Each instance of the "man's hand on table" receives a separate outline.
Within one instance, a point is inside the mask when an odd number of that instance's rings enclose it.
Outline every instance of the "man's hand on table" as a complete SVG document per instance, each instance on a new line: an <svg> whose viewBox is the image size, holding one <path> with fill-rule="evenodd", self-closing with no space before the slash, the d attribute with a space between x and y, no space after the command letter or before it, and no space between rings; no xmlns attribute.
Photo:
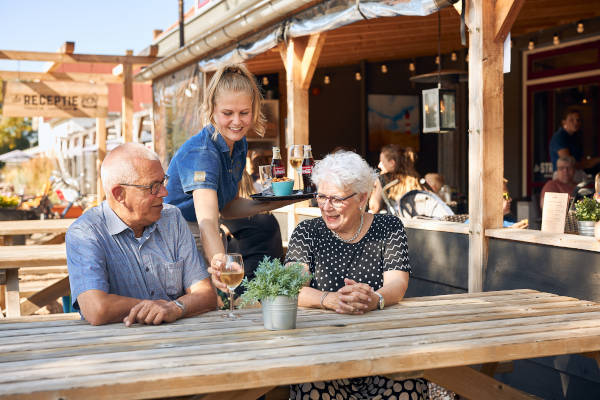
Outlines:
<svg viewBox="0 0 600 400"><path fill-rule="evenodd" d="M158 325L162 323L169 323L174 321L183 316L183 310L172 302L164 300L144 300L132 307L127 317L123 318L123 323L128 327L135 323L151 325Z"/></svg>

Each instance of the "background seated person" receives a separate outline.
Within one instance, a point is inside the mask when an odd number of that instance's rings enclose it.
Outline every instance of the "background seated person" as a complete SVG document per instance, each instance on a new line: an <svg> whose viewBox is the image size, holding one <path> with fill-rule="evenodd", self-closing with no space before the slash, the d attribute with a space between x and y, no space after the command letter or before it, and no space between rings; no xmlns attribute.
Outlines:
<svg viewBox="0 0 600 400"><path fill-rule="evenodd" d="M543 208L545 194L548 192L567 193L570 199L571 198L577 184L574 180L575 168L575 159L571 156L564 157L560 157L557 161L557 168L556 177L545 184L542 189L540 199L540 208Z"/></svg>
<svg viewBox="0 0 600 400"><path fill-rule="evenodd" d="M165 186L167 178L156 154L137 143L128 143L119 146L109 153L101 167L101 177L107 200L86 212L71 225L66 236L67 259L73 305L87 321L94 325L123 321L129 327L132 323L155 324L174 321L182 317L216 309L216 295L204 262L199 255L193 238L186 222L177 208L163 203L163 198L168 194Z"/></svg>
<svg viewBox="0 0 600 400"><path fill-rule="evenodd" d="M575 160L575 170L583 170L588 174L594 174L600 171L600 157L592 157L588 158L584 157L582 146L582 134L580 130L581 124L581 117L579 111L571 109L567 110L562 121L562 125L553 135L550 142L550 157L553 164L553 170L557 171L557 162L560 157L565 157L572 156ZM578 181L584 180L582 179L575 179Z"/></svg>
<svg viewBox="0 0 600 400"><path fill-rule="evenodd" d="M416 154L411 148L402 149L398 144L389 144L382 147L380 154L380 160L378 167L381 172L379 178L375 182L374 188L369 200L369 208L373 213L377 213L386 208L386 205L382 195L386 195L392 207L397 208L397 203L402 196L412 190L426 190L419 182L420 178L415 168ZM386 188L385 194L382 188Z"/></svg>
<svg viewBox="0 0 600 400"><path fill-rule="evenodd" d="M444 185L444 179L442 175L438 173L427 173L424 178L427 184L433 193L438 194L439 194L440 190Z"/></svg>
<svg viewBox="0 0 600 400"><path fill-rule="evenodd" d="M298 306L329 309L338 313L360 315L401 301L407 289L410 270L408 246L405 232L401 220L395 216L384 214L373 214L365 212L369 194L376 179L376 174L360 156L352 152L338 152L328 155L314 166L312 179L317 188L316 198L321 212L321 218L304 220L295 228L289 243L286 262L300 262L306 264L313 277L309 285L301 290L298 300ZM427 398L427 384L421 379L394 381L381 375L349 379L291 385L290 399L318 398L393 399L408 399Z"/></svg>
<svg viewBox="0 0 600 400"><path fill-rule="evenodd" d="M503 227L506 228L525 229L529 227L527 218L517 222L516 223L516 219L511 213L512 199L508 190L507 181L509 180L505 179L503 181L503 193L502 197L503 215ZM465 219L464 223L469 223L469 219Z"/></svg>

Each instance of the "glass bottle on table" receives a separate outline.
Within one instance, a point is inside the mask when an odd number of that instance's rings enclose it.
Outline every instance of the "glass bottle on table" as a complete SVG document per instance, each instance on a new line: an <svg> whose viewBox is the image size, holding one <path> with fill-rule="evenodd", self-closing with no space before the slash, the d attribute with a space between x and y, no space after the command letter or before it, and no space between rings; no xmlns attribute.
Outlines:
<svg viewBox="0 0 600 400"><path fill-rule="evenodd" d="M274 145L273 150L273 156L271 164L272 168L272 177L275 178L284 178L286 174L285 172L285 168L281 159L280 148Z"/></svg>
<svg viewBox="0 0 600 400"><path fill-rule="evenodd" d="M311 145L304 145L304 154L302 164L302 177L304 192L307 193L311 193L315 192L315 185L311 182L312 171L314 164L314 158L313 160Z"/></svg>

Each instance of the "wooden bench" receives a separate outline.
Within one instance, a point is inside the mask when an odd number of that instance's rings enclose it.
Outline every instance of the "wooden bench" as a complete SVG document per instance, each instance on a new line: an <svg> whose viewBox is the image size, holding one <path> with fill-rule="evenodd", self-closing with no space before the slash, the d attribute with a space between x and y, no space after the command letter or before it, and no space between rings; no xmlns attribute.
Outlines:
<svg viewBox="0 0 600 400"><path fill-rule="evenodd" d="M6 316L10 318L31 314L51 301L68 294L70 290L68 276L29 297L21 303L20 299L19 278L19 269L44 266L66 266L66 247L63 243L59 245L38 245L16 246L0 246L0 273L3 272L4 280L0 284L5 285L4 294L6 306Z"/></svg>

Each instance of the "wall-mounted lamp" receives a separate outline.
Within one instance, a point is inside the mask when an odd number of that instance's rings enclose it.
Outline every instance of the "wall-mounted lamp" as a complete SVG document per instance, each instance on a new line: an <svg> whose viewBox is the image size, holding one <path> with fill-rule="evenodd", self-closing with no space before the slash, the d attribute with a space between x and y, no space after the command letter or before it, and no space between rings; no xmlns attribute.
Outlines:
<svg viewBox="0 0 600 400"><path fill-rule="evenodd" d="M553 44L555 45L559 45L560 43L560 38L558 33L555 33L553 36Z"/></svg>
<svg viewBox="0 0 600 400"><path fill-rule="evenodd" d="M416 67L414 62L410 62L409 64L409 68L408 68L410 72L414 72L416 71Z"/></svg>
<svg viewBox="0 0 600 400"><path fill-rule="evenodd" d="M580 34L584 32L584 26L583 22L579 22L577 23L576 32Z"/></svg>
<svg viewBox="0 0 600 400"><path fill-rule="evenodd" d="M456 52L452 52L451 55L451 61L455 61L453 62L457 61L457 54Z"/></svg>
<svg viewBox="0 0 600 400"><path fill-rule="evenodd" d="M265 86L269 85L269 80L267 76L264 76L262 79L262 84Z"/></svg>
<svg viewBox="0 0 600 400"><path fill-rule="evenodd" d="M355 75L355 79L356 81L360 81L362 80L362 76L360 72L356 72Z"/></svg>
<svg viewBox="0 0 600 400"><path fill-rule="evenodd" d="M533 50L535 47L535 41L532 39L530 39L528 43L528 50Z"/></svg>
<svg viewBox="0 0 600 400"><path fill-rule="evenodd" d="M381 73L383 74L387 74L388 70L388 68L386 64L382 64L381 67Z"/></svg>
<svg viewBox="0 0 600 400"><path fill-rule="evenodd" d="M329 75L325 75L323 80L324 84L329 85L331 83L331 79Z"/></svg>

